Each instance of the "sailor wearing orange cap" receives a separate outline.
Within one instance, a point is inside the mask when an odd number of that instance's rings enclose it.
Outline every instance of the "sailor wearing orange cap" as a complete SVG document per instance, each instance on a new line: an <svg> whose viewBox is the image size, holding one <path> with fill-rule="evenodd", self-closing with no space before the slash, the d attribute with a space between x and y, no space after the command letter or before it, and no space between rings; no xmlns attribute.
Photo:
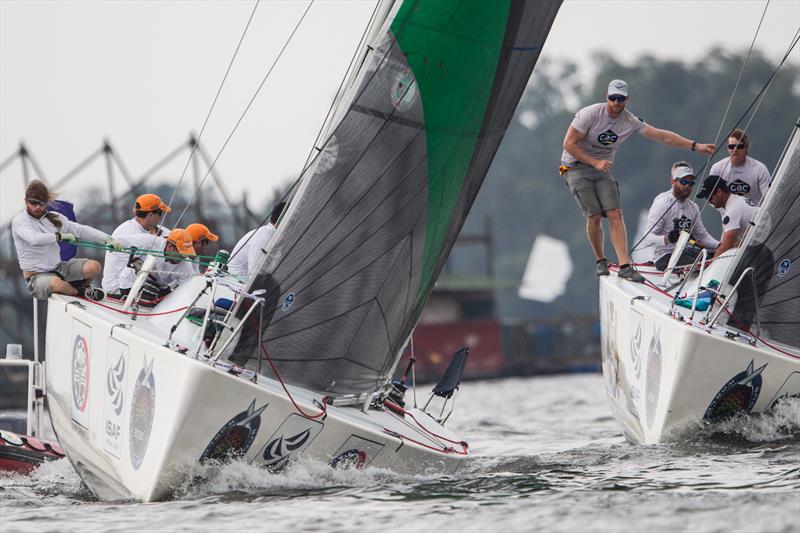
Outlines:
<svg viewBox="0 0 800 533"><path fill-rule="evenodd" d="M135 235L165 235L170 231L159 224L163 218L164 213L170 212L171 208L162 201L160 197L154 194L149 193L138 196L133 207L133 218L122 223L113 231L112 236L124 243L123 237ZM127 263L129 258L127 254L105 252L102 285L106 293L116 293L119 289L119 283L118 276Z"/></svg>
<svg viewBox="0 0 800 533"><path fill-rule="evenodd" d="M164 255L156 258L153 269L143 290L144 299L153 299L168 293L185 280L195 275L195 271L190 260L195 254L191 236L186 229L175 228L166 237L145 235L133 235L119 238L129 247L134 246L143 250L163 251ZM134 260L129 260L119 274L119 293L127 294L138 276L139 259L143 258L146 252L135 254Z"/></svg>
<svg viewBox="0 0 800 533"><path fill-rule="evenodd" d="M198 256L206 256L210 255L207 252L211 242L216 242L219 240L219 236L210 231L206 225L198 223L189 224L186 229L192 237L193 247ZM197 262L193 264L196 272L201 272L201 264Z"/></svg>

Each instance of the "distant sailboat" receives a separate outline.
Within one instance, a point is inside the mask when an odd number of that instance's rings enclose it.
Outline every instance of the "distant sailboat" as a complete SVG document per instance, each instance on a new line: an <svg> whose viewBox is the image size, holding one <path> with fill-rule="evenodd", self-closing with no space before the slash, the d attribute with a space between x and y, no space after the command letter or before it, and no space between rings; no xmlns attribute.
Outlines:
<svg viewBox="0 0 800 533"><path fill-rule="evenodd" d="M402 390L391 389L390 379L499 146L559 8L560 1L405 1L380 3L362 55L358 57L319 144L320 150L309 164L260 266L245 284L238 283L216 262L206 274L187 281L152 309L131 317L118 304L97 305L58 295L49 301L47 351L48 395L53 426L75 469L99 499L163 499L193 464L230 457L276 469L300 454L339 466L374 466L412 473L454 470L469 453L465 443L424 410L402 407Z"/></svg>
<svg viewBox="0 0 800 533"><path fill-rule="evenodd" d="M518 291L519 297L540 302L551 302L564 293L573 268L568 246L566 242L544 235L538 235L534 241Z"/></svg>

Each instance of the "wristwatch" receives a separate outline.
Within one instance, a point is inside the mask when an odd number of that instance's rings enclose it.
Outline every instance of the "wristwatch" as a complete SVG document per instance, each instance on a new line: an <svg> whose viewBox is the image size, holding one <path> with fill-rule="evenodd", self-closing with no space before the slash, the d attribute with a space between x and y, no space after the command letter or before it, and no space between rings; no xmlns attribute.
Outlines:
<svg viewBox="0 0 800 533"><path fill-rule="evenodd" d="M692 141L691 150L691 151L695 151L696 147L696 141Z"/></svg>

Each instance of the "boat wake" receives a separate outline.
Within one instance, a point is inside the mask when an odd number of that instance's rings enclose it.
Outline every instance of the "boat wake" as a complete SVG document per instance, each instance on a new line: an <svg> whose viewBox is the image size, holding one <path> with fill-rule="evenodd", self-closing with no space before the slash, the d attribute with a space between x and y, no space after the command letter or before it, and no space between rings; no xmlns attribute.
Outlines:
<svg viewBox="0 0 800 533"><path fill-rule="evenodd" d="M700 435L703 438L726 437L743 440L754 443L761 443L776 442L788 440L800 440L800 397L790 397L779 401L769 412L758 415L744 413L704 426Z"/></svg>

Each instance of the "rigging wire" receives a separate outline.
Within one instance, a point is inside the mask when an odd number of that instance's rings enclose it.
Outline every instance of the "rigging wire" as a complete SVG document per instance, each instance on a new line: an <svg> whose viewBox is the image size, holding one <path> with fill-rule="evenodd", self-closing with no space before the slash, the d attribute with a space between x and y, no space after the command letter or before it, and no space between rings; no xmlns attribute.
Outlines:
<svg viewBox="0 0 800 533"><path fill-rule="evenodd" d="M762 97L781 68L788 58L800 39L800 30L798 30L784 56L750 104L730 130L731 133L741 124L755 106L759 105ZM653 230L658 223L669 210L669 207L662 216L652 225L632 248L630 253L637 251L638 247ZM721 147L716 147L707 162L718 153ZM703 175L704 170L706 169L707 163L700 168L699 174ZM671 207L677 200L676 198L670 206ZM753 117L751 117L747 124L749 124Z"/></svg>
<svg viewBox="0 0 800 533"><path fill-rule="evenodd" d="M280 59L305 18L310 9L316 0L311 0L289 36L256 90L237 121L220 149L200 182L196 187L192 196L175 223L176 228L189 208L223 152L246 115Z"/></svg>
<svg viewBox="0 0 800 533"><path fill-rule="evenodd" d="M189 166L192 160L217 102L236 58L261 0L256 0L248 20L226 70L222 80L215 95L198 135L194 142L190 153L177 184L173 190L170 200L167 205L171 205L175 198ZM164 213L164 223L169 213ZM176 226L180 219L176 222ZM166 223L162 224L166 227Z"/></svg>

